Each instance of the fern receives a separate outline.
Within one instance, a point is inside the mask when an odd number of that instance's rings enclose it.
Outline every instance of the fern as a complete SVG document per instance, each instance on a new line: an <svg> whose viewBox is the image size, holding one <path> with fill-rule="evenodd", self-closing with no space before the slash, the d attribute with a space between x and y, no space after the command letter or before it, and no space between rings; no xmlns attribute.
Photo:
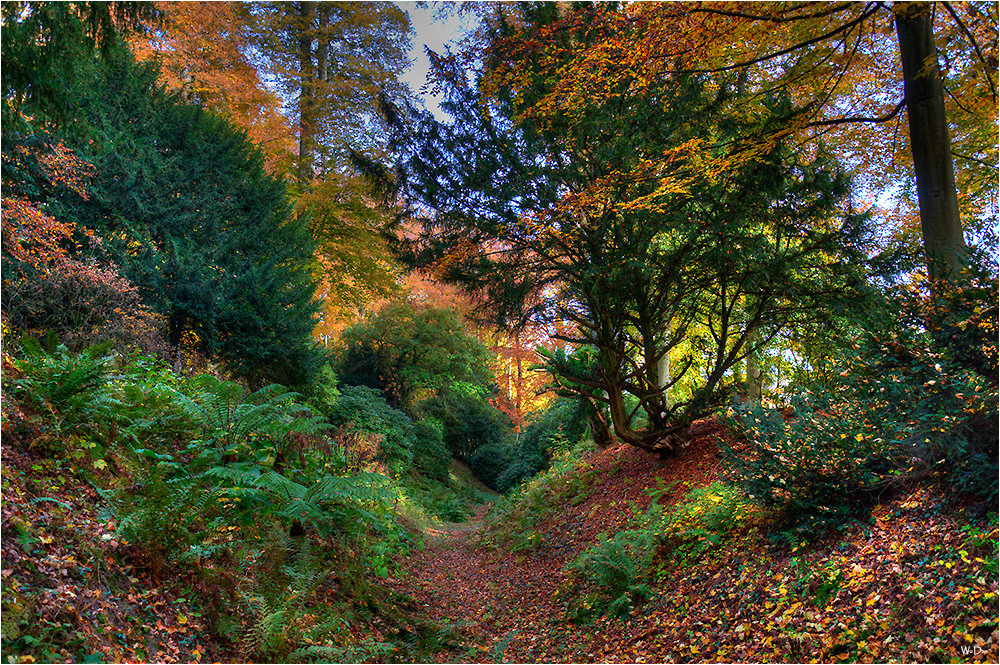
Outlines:
<svg viewBox="0 0 1000 665"><path fill-rule="evenodd" d="M100 419L102 411L99 395L105 391L110 369L111 357L107 355L108 344L87 349L80 353L71 353L65 345L60 345L50 352L45 350L38 341L26 336L22 341L23 358L13 362L21 374L8 382L14 398L41 414L55 427L57 437L82 427L92 427L94 421Z"/></svg>
<svg viewBox="0 0 1000 665"><path fill-rule="evenodd" d="M658 537L653 531L641 529L618 532L611 539L605 534L599 535L597 544L584 551L578 558L566 567L568 571L581 573L598 587L604 598L603 607L609 614L622 616L636 603L647 599L652 591L646 582Z"/></svg>
<svg viewBox="0 0 1000 665"><path fill-rule="evenodd" d="M309 540L304 540L297 550L293 565L281 566L279 573L283 579L272 594L241 590L241 595L251 614L253 622L240 640L239 651L241 658L246 662L251 655L275 656L282 661L286 660L287 653L298 640L295 620L331 574L332 568L322 566L314 555Z"/></svg>
<svg viewBox="0 0 1000 665"><path fill-rule="evenodd" d="M506 650L512 640L519 634L519 630L514 629L507 632L501 637L491 650L490 655L489 662L496 663L503 663Z"/></svg>
<svg viewBox="0 0 1000 665"><path fill-rule="evenodd" d="M176 466L168 455L160 455L161 460L151 463L144 458L134 471L133 483L127 488L112 490L98 490L108 503L116 519L118 535L123 539L145 547L155 567L172 560L183 559L192 547L199 547L204 551L210 551L204 544L220 532L223 522L217 508L219 495L217 491L184 477L171 477Z"/></svg>
<svg viewBox="0 0 1000 665"><path fill-rule="evenodd" d="M209 375L200 375L191 381L192 397L174 390L177 406L196 425L200 435L188 450L216 462L221 456L248 456L257 461L269 460L273 463L279 453L284 451L288 434L295 433L309 436L330 428L325 419L307 406L294 402L298 395L275 383L250 394L236 382L222 381Z"/></svg>
<svg viewBox="0 0 1000 665"><path fill-rule="evenodd" d="M351 476L325 476L308 486L255 464L237 464L211 468L204 474L218 481L225 481L226 485L221 491L226 496L243 503L244 509L276 516L288 522L297 521L314 526L321 535L328 536L334 532L347 530L355 534L359 528L370 527L383 531L391 518L389 503L394 496L387 477L373 473L361 473Z"/></svg>

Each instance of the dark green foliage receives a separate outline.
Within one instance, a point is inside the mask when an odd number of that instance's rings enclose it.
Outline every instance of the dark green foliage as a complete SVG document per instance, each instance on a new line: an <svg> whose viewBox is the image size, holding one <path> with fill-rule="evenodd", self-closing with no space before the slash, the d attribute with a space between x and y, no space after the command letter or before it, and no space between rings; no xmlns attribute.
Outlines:
<svg viewBox="0 0 1000 665"><path fill-rule="evenodd" d="M734 424L746 436L748 447L723 447L731 478L746 494L786 519L788 538L814 535L827 525L864 514L878 497L906 478L933 478L990 506L996 499L998 421L997 404L997 279L990 271L974 265L962 275L918 288L892 289L884 295L872 294L866 317L851 322L856 342L829 359L821 380L795 401L792 413L756 409L736 412Z"/></svg>
<svg viewBox="0 0 1000 665"><path fill-rule="evenodd" d="M581 441L587 433L587 423L583 403L578 399L559 398L552 402L542 413L529 415L528 422L512 445L507 467L497 476L495 489L500 492L505 492L548 468L549 460L557 449L572 447Z"/></svg>
<svg viewBox="0 0 1000 665"><path fill-rule="evenodd" d="M414 422L414 431L415 439L413 447L413 464L416 469L429 478L443 481L448 479L452 456L450 451L444 442L443 433L443 426L439 420L429 418Z"/></svg>
<svg viewBox="0 0 1000 665"><path fill-rule="evenodd" d="M368 387L344 385L340 387L340 394L330 403L321 408L332 425L345 433L360 433L374 435L375 440L351 439L360 445L364 441L378 447L376 451L354 451L363 458L369 457L387 463L389 467L397 471L408 467L413 458L415 437L413 423L407 415L391 407L377 390Z"/></svg>
<svg viewBox="0 0 1000 665"><path fill-rule="evenodd" d="M426 411L442 421L444 429L444 442L453 455L467 459L480 449L487 447L503 446L512 434L511 424L509 418L482 398L449 389L444 396L430 400L424 406ZM478 470L474 468L476 475L482 478Z"/></svg>
<svg viewBox="0 0 1000 665"><path fill-rule="evenodd" d="M170 96L156 87L156 68L135 64L127 53L117 52L108 63L90 65L81 83L65 93L91 128L94 140L74 146L96 169L89 200L69 196L57 188L43 192L48 210L61 219L95 231L102 240L92 251L120 265L121 274L135 284L144 302L165 317L169 343L221 359L227 370L257 387L273 382L303 386L317 373L322 357L311 337L318 306L313 302L315 283L309 266L314 247L305 218L294 216L282 182L265 171L263 154L231 123Z"/></svg>
<svg viewBox="0 0 1000 665"><path fill-rule="evenodd" d="M871 384L893 395L902 420L910 424L908 441L914 445L918 471L944 473L943 480L957 490L982 499L987 506L996 502L998 465L998 394L997 341L998 285L996 274L973 255L971 266L961 275L932 283L922 297L904 291L889 301L889 310L897 316L869 334L859 367L846 364Z"/></svg>
<svg viewBox="0 0 1000 665"><path fill-rule="evenodd" d="M71 100L64 94L65 90L78 82L79 70L74 64L92 58L95 52L106 56L122 33L141 29L141 22L155 18L159 12L152 3L140 2L35 2L11 1L3 3L2 89L4 102L2 118L5 131L12 127L23 127L24 115L31 116L39 126L51 121L59 125L72 124L79 120Z"/></svg>
<svg viewBox="0 0 1000 665"><path fill-rule="evenodd" d="M778 513L780 527L788 526L796 533L808 536L819 535L827 528L852 517L862 517L874 504L875 499L892 484L910 450L901 443L906 430L893 416L891 405L874 400L866 401L859 395L849 402L842 402L825 392L795 399L793 413L787 417L781 410L757 407L737 410L730 423L746 440L738 445L720 444L729 477L752 500Z"/></svg>

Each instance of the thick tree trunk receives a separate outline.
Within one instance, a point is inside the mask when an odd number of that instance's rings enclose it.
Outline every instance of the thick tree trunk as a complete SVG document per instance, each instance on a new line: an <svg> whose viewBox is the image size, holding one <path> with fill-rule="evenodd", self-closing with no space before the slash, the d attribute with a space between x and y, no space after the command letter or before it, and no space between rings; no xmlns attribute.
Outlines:
<svg viewBox="0 0 1000 665"><path fill-rule="evenodd" d="M917 188L923 238L930 276L941 277L961 269L966 261L966 250L958 205L953 162L943 89L933 31L933 2L895 2L893 8L903 70L904 90Z"/></svg>

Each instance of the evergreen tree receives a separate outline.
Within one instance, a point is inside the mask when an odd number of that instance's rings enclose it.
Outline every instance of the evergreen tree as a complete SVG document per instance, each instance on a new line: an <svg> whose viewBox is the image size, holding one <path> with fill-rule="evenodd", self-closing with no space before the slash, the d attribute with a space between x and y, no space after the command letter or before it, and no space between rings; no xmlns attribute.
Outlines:
<svg viewBox="0 0 1000 665"><path fill-rule="evenodd" d="M146 302L167 318L169 341L173 347L187 346L207 355L219 357L228 369L257 385L273 381L294 385L305 383L322 360L311 339L317 307L313 300L315 285L309 268L314 247L304 218L293 215L283 182L265 172L263 155L247 141L245 134L227 121L157 88L155 67L136 65L127 53L120 52L107 64L95 63L89 76L67 93L94 138L78 148L96 168L91 200L66 199L53 190L49 208L93 231L102 239L98 251L119 264L124 275L138 286Z"/></svg>
<svg viewBox="0 0 1000 665"><path fill-rule="evenodd" d="M653 451L668 452L683 447L689 425L724 400L731 389L731 369L781 331L818 318L849 301L859 284L853 270L862 264L858 243L865 218L850 211L848 178L829 155L820 150L807 155L775 141L768 152L746 156L732 149L734 138L758 119L723 114L744 93L738 76L681 75L621 82L607 101L593 105L585 96L539 110L536 105L552 84L553 59L504 61L503 35L498 35L484 74L473 85L454 59L437 58L437 74L454 121L444 126L425 113L400 134L406 153L404 191L423 216L423 230L402 247L411 264L434 265L446 278L482 295L503 325L515 326L534 316L572 322L576 333L563 336L564 341L596 350L596 362L582 375L573 364L550 359L549 367L569 388L609 409L614 432L625 442ZM667 404L666 391L694 367L704 368L698 386L688 398ZM558 36L573 44L596 38L601 24L582 20ZM526 10L523 19L543 24L557 20L559 7L543 4ZM517 75L515 88L498 85L494 72L505 67ZM687 357L676 358L667 380L661 379L660 364L675 349ZM784 99L771 96L769 116L780 119ZM721 173L713 166L728 163Z"/></svg>

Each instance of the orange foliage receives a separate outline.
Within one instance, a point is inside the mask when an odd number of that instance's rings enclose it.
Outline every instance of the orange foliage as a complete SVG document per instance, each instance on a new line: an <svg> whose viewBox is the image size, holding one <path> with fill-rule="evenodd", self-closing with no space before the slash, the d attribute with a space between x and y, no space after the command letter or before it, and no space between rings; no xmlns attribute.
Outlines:
<svg viewBox="0 0 1000 665"><path fill-rule="evenodd" d="M282 161L295 151L295 135L280 112L281 102L275 93L266 87L248 57L248 17L241 3L199 1L195 2L156 2L157 8L164 14L161 29L133 37L132 49L140 61L159 58L161 63L160 82L170 90L180 90L185 97L229 118L247 131L250 140L262 148L268 156L268 170L273 173Z"/></svg>
<svg viewBox="0 0 1000 665"><path fill-rule="evenodd" d="M92 259L80 260L70 254L77 247L74 240L75 224L60 221L42 211L37 204L13 192L2 200L2 244L4 256L17 262L12 278L3 283L3 307L4 323L24 332L39 333L55 330L68 345L84 346L111 339L122 344L136 343L148 350L158 349L163 341L159 338L160 319L143 304L135 286L120 275L113 264L101 265ZM86 200L89 196L86 188L87 182L95 173L94 167L75 156L69 148L61 143L50 147L48 152L35 152L21 147L18 152L23 156L36 158L43 174L51 183L64 185ZM100 239L87 229L82 233L92 244L100 244Z"/></svg>

